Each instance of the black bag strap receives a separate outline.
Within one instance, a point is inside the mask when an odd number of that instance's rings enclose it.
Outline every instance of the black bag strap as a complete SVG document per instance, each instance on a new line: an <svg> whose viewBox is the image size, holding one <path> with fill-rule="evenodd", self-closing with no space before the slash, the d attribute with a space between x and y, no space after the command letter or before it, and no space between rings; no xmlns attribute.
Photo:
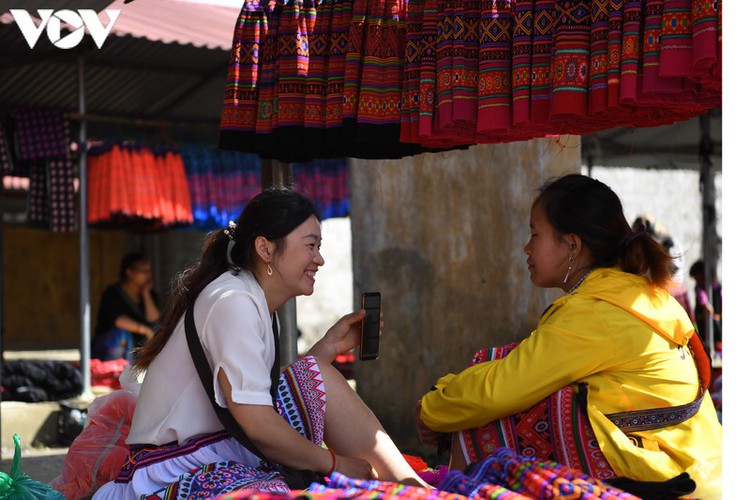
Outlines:
<svg viewBox="0 0 750 500"><path fill-rule="evenodd" d="M186 309L185 324L185 329L189 350L205 391L221 423L231 436L247 449L267 463L272 463L256 447L227 408L222 407L216 402L211 369L199 339L195 325L193 309L194 304L190 303ZM280 362L278 340L278 329L276 325L276 318L273 317L273 326L276 356L272 372L272 385L271 389L272 399L275 405L278 383L278 372L280 368Z"/></svg>

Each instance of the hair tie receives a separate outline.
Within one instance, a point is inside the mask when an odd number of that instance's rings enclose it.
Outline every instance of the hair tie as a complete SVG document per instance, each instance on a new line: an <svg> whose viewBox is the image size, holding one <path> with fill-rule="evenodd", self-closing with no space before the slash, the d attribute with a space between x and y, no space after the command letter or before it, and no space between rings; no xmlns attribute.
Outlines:
<svg viewBox="0 0 750 500"><path fill-rule="evenodd" d="M625 240L624 245L628 245L637 238L645 234L646 234L646 232L642 224L637 231L633 231L627 236Z"/></svg>
<svg viewBox="0 0 750 500"><path fill-rule="evenodd" d="M234 239L236 228L236 224L234 221L230 220L227 226L223 231L229 238L232 242Z"/></svg>
<svg viewBox="0 0 750 500"><path fill-rule="evenodd" d="M235 275L239 272L239 266L236 265L232 258L232 251L236 243L235 237L236 225L235 221L229 221L227 227L223 230L224 234L228 236L229 240L227 246L226 255L226 259L229 267Z"/></svg>

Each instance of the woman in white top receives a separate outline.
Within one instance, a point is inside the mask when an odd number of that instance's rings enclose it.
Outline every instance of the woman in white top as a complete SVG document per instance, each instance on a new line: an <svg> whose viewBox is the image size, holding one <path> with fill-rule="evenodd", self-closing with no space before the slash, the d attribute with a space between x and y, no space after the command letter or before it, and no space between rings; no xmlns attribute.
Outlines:
<svg viewBox="0 0 750 500"><path fill-rule="evenodd" d="M215 496L240 489L284 492L289 490L275 464L329 475L335 470L351 478L374 478L421 486L426 485L413 471L375 417L331 363L336 356L357 347L364 310L345 315L302 357L284 370L273 399L271 375L276 355L272 323L279 307L293 297L313 293L316 271L322 266L320 217L311 200L287 188L274 188L261 193L248 203L236 224L208 236L199 265L182 274L174 290L162 328L142 350L133 368L146 372L127 441L132 451L117 479L102 486L94 498L138 498L144 495L156 498L181 498L193 495ZM185 330L185 312L192 303L197 334L211 368L216 403L228 410L268 463L254 454L227 433L206 394L188 348Z"/></svg>

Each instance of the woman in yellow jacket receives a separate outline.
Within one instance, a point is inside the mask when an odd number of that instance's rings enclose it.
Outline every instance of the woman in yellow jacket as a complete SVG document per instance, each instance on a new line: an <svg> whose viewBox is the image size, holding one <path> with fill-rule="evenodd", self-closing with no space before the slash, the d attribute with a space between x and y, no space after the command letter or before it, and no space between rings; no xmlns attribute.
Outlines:
<svg viewBox="0 0 750 500"><path fill-rule="evenodd" d="M631 230L616 194L606 184L578 174L565 176L543 186L530 211L531 237L524 249L532 282L542 288L560 288L566 293L546 310L534 332L499 359L483 359L460 373L445 375L417 404L417 426L423 442L435 444L442 433L455 433L451 468L460 468L491 453L496 446L523 448L521 452L557 449L552 459L583 469L624 489L642 493L655 482L657 486L686 472L697 485L694 495L701 499L721 497L721 426L709 395L701 397L711 370L704 355L693 326L682 307L668 294L670 256L642 230ZM582 423L575 420L574 402L584 396ZM696 363L703 361L701 377Z"/></svg>

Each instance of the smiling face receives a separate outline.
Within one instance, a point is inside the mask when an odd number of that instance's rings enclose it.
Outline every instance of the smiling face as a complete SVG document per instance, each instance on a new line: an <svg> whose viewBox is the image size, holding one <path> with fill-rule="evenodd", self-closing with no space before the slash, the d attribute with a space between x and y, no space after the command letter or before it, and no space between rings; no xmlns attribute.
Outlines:
<svg viewBox="0 0 750 500"><path fill-rule="evenodd" d="M531 236L529 242L524 246L524 251L528 256L527 262L531 281L537 286L544 288L562 288L564 278L566 274L571 253L570 243L556 232L547 217L541 203L535 203L531 210L530 220Z"/></svg>
<svg viewBox="0 0 750 500"><path fill-rule="evenodd" d="M324 264L324 260L320 252L321 240L322 242L320 221L313 214L284 238L284 245L275 252L271 263L274 273L278 275L280 285L290 297L301 295L311 295L314 289L315 277L319 267Z"/></svg>

